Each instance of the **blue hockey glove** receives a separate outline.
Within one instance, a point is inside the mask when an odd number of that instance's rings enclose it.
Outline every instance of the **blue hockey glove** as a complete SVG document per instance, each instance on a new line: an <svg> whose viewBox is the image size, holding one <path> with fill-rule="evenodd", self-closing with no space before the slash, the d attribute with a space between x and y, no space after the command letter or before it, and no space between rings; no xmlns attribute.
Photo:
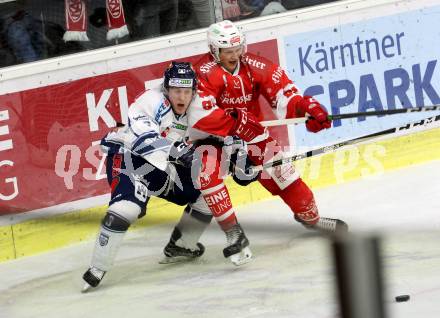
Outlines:
<svg viewBox="0 0 440 318"><path fill-rule="evenodd" d="M230 169L232 173L233 178L236 183L242 186L245 186L255 181L260 177L261 171L255 171L252 166L252 163L247 154L242 148L231 155L230 162L231 162Z"/></svg>
<svg viewBox="0 0 440 318"><path fill-rule="evenodd" d="M183 141L176 141L171 147L168 160L173 163L176 164L189 168L191 167L193 161L195 148L191 145Z"/></svg>

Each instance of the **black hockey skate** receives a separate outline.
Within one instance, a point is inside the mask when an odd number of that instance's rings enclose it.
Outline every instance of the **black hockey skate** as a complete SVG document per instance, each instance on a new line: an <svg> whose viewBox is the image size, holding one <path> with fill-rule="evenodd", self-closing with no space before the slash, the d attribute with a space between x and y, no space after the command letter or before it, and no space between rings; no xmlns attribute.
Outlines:
<svg viewBox="0 0 440 318"><path fill-rule="evenodd" d="M191 249L187 247L180 246L178 241L182 236L180 230L176 227L173 232L171 236L170 240L164 249L165 258L158 262L161 264L167 264L188 261L193 260L203 255L205 249L204 245L199 242L196 245L197 249Z"/></svg>
<svg viewBox="0 0 440 318"><path fill-rule="evenodd" d="M86 292L92 288L96 288L100 283L104 276L106 272L99 269L95 267L90 267L83 275L83 279L85 282L85 284L82 291L83 293Z"/></svg>
<svg viewBox="0 0 440 318"><path fill-rule="evenodd" d="M227 247L223 249L223 253L225 258L229 258L233 264L237 266L242 265L249 262L252 258L252 253L249 247L249 241L240 225L236 223L232 228L225 232L227 239Z"/></svg>
<svg viewBox="0 0 440 318"><path fill-rule="evenodd" d="M327 234L348 232L348 226L344 221L337 219L330 218L324 217L320 217L319 221L315 224L314 225L310 225L301 220L295 216L295 219L308 229L312 230L316 230Z"/></svg>

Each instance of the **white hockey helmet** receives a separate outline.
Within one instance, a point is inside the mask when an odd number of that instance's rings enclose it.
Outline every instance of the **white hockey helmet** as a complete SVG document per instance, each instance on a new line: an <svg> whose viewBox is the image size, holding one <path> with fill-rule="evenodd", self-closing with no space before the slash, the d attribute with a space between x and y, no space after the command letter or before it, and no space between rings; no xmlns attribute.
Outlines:
<svg viewBox="0 0 440 318"><path fill-rule="evenodd" d="M210 25L207 31L207 39L211 54L212 54L217 62L219 61L220 48L230 48L238 46L243 46L243 54L245 51L245 38L242 32L237 28L235 24L228 20L226 20L216 23Z"/></svg>

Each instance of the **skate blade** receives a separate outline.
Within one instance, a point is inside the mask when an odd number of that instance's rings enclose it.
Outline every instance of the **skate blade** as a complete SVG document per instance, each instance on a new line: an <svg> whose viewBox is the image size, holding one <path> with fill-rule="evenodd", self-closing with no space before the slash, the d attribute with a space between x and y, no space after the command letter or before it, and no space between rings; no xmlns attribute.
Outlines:
<svg viewBox="0 0 440 318"><path fill-rule="evenodd" d="M189 257L185 256L181 256L171 257L166 256L157 262L160 264L170 264L187 262L194 261L196 258Z"/></svg>
<svg viewBox="0 0 440 318"><path fill-rule="evenodd" d="M245 247L241 252L230 256L230 261L236 266L240 266L245 264L251 261L252 259L252 253L249 247Z"/></svg>

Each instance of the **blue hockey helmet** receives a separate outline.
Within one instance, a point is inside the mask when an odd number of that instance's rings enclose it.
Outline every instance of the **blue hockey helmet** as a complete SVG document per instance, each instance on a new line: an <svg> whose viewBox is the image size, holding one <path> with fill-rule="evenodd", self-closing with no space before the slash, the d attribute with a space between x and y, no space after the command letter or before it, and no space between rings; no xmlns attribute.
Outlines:
<svg viewBox="0 0 440 318"><path fill-rule="evenodd" d="M194 92L197 88L197 83L196 74L190 62L177 62L173 61L168 68L164 71L164 80L163 85L166 91L171 87L192 88Z"/></svg>

